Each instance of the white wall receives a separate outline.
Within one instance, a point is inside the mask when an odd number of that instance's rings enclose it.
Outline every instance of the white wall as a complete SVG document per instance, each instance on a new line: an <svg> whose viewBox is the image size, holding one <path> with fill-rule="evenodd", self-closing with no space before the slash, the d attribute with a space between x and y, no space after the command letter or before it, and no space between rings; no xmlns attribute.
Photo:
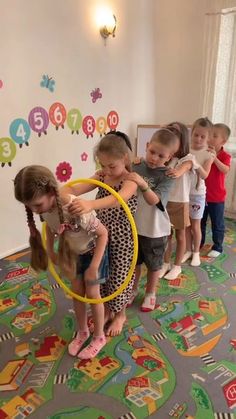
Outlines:
<svg viewBox="0 0 236 419"><path fill-rule="evenodd" d="M67 111L74 107L78 107L83 115L90 114L95 117L106 116L111 109L117 110L120 118L119 129L126 131L134 138L137 124L143 121L150 123L155 117L155 95L153 91L154 77L153 30L153 0L142 0L120 0L108 2L117 18L118 24L116 37L108 39L105 47L95 22L96 8L105 2L90 0L43 0L39 1L15 0L14 5L5 0L1 0L0 30L1 46L1 70L0 79L4 82L0 92L1 119L0 124L0 138L9 136L9 126L13 119L21 117L27 120L29 112L33 107L39 105L47 109L56 101L63 103ZM19 169L28 164L39 163L47 166L54 172L58 163L65 160L73 166L73 178L87 177L94 172L92 153L93 146L99 138L98 134L88 140L83 133L72 136L68 128L56 130L50 123L47 136L38 137L36 133L31 133L29 147L17 148L17 153L12 163L12 167L6 166L0 169L1 190L0 219L0 258L23 247L28 242L28 232L25 220L23 206L14 200L12 180ZM43 73L54 77L56 84L55 93L39 86ZM103 95L102 99L93 104L89 92L99 86ZM84 151L88 152L89 158L87 162L81 163L80 154Z"/></svg>
<svg viewBox="0 0 236 419"><path fill-rule="evenodd" d="M0 30L1 48L1 70L0 79L4 82L0 92L1 117L0 122L0 137L9 136L9 125L13 119L21 117L27 119L29 111L38 104L48 109L56 101L62 102L67 111L73 107L78 107L84 116L89 113L95 117L106 116L110 110L115 109L120 117L119 129L126 131L134 140L137 124L156 124L178 119L189 124L200 115L200 97L201 75L203 60L203 38L205 12L211 10L216 0L104 0L49 0L36 1L14 0L14 6L6 0L1 0ZM11 167L0 168L0 177L2 196L0 207L0 257L24 246L27 242L28 234L22 206L14 200L12 180L18 170L26 164L39 163L46 165L54 171L60 161L69 161L73 168L73 178L87 177L93 173L92 149L99 137L97 133L93 139L87 139L83 133L73 137L68 129L56 131L50 124L47 135L39 139L35 133L31 134L29 147L19 148ZM116 38L108 40L105 48L95 23L96 8L106 3L111 7L118 21ZM56 81L55 93L51 93L46 89L39 86L42 74L48 74L54 77ZM103 95L102 100L91 103L90 91L99 86ZM81 163L80 154L84 151L88 152L89 157L86 163Z"/></svg>
<svg viewBox="0 0 236 419"><path fill-rule="evenodd" d="M155 2L156 28L155 32L156 62L156 90L157 110L156 115L158 123L165 123L168 121L178 120L190 124L199 116L200 109L199 105L200 93L203 51L203 45L205 13L211 9L211 1L207 0L159 0Z"/></svg>

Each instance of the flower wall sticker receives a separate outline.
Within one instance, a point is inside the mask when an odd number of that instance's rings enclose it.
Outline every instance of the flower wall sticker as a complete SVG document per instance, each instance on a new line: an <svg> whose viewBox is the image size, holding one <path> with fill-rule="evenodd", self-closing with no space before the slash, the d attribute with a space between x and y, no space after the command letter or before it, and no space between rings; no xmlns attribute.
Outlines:
<svg viewBox="0 0 236 419"><path fill-rule="evenodd" d="M91 91L90 96L92 97L92 101L94 104L97 100L102 98L102 94L100 90L100 88L95 88L95 89Z"/></svg>
<svg viewBox="0 0 236 419"><path fill-rule="evenodd" d="M82 162L86 162L88 158L88 154L85 152L84 151L81 155L81 160Z"/></svg>
<svg viewBox="0 0 236 419"><path fill-rule="evenodd" d="M67 182L71 177L72 173L72 169L71 165L67 162L64 161L64 162L59 163L59 164L56 169L56 175L57 179L61 182Z"/></svg>

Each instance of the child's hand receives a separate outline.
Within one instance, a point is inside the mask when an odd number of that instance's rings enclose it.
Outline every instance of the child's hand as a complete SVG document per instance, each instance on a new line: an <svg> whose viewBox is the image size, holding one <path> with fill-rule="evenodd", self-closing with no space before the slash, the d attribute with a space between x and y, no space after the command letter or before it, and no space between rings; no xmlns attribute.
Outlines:
<svg viewBox="0 0 236 419"><path fill-rule="evenodd" d="M213 161L214 161L216 157L216 153L215 148L214 146L208 146L207 152L208 150L209 154Z"/></svg>
<svg viewBox="0 0 236 419"><path fill-rule="evenodd" d="M126 176L126 180L132 181L136 183L139 187L139 188L144 189L146 189L148 186L147 182L145 182L145 180L138 174L134 172L131 173L130 173Z"/></svg>
<svg viewBox="0 0 236 419"><path fill-rule="evenodd" d="M80 199L77 198L73 200L73 202L69 205L68 209L70 213L70 214L80 216L80 215L88 213L92 211L93 209L90 201Z"/></svg>
<svg viewBox="0 0 236 419"><path fill-rule="evenodd" d="M177 171L179 170L174 168L170 168L165 172L166 176L167 176L171 178L175 178L174 179L179 177L182 175Z"/></svg>
<svg viewBox="0 0 236 419"><path fill-rule="evenodd" d="M142 158L137 156L138 157L134 157L133 162L133 164L141 164L142 160Z"/></svg>

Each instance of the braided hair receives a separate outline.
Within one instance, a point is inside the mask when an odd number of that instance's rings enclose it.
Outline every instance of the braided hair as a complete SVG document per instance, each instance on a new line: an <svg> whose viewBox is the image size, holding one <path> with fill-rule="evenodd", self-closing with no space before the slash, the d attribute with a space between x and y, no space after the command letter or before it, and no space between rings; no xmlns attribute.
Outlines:
<svg viewBox="0 0 236 419"><path fill-rule="evenodd" d="M61 201L60 199L57 182L52 172L44 166L36 165L31 165L25 167L19 171L14 180L14 188L15 198L25 205L28 226L30 234L29 241L31 249L31 265L33 269L37 271L46 270L48 266L48 256L46 251L43 246L41 235L36 226L33 213L27 204L34 199L50 193L55 196L59 219L61 225L65 224ZM58 251L59 266L66 275L72 277L75 275L75 268L76 264L75 259L76 255L71 251L65 236L65 232L63 231L59 238L59 253Z"/></svg>

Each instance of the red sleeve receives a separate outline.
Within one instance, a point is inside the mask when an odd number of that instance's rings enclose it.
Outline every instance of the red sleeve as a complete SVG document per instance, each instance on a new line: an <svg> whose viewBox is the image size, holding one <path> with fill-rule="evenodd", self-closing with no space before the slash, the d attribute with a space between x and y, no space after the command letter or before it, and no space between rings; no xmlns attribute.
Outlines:
<svg viewBox="0 0 236 419"><path fill-rule="evenodd" d="M223 155L221 155L219 160L224 164L230 167L231 161L231 157L233 157L229 154L225 152L223 153L221 154Z"/></svg>

